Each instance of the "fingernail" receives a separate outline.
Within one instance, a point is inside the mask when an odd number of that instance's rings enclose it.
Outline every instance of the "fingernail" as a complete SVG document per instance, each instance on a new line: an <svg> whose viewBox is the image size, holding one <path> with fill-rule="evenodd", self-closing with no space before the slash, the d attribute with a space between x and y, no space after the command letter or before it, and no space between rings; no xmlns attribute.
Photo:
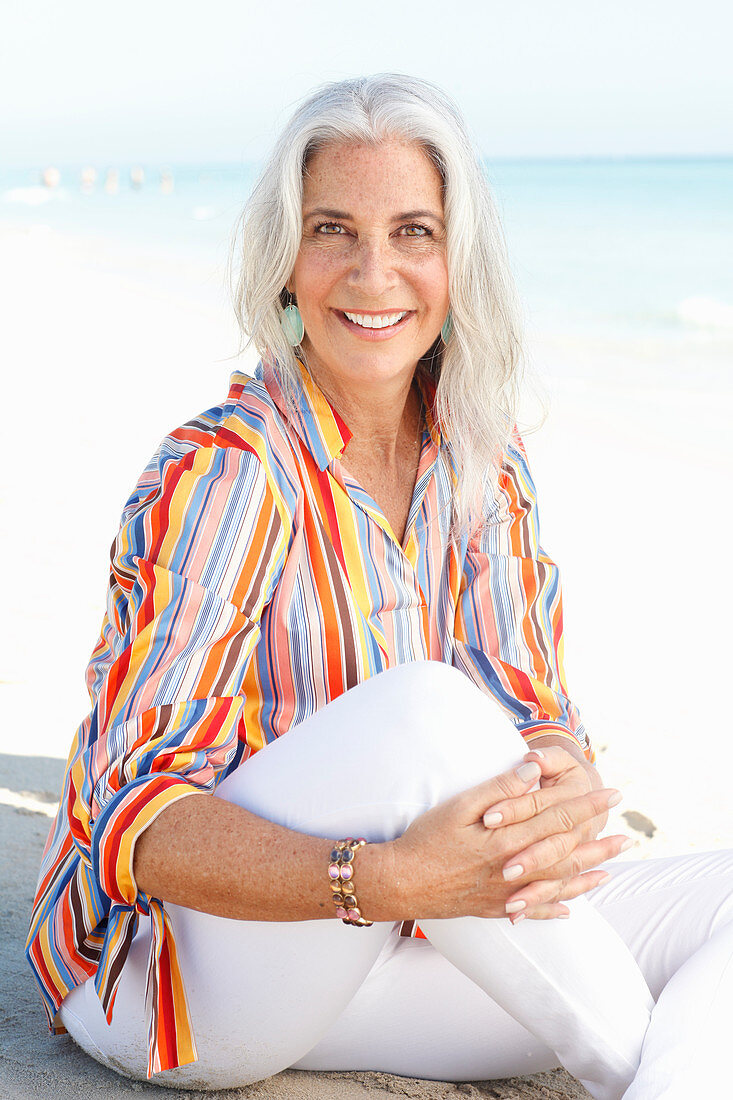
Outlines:
<svg viewBox="0 0 733 1100"><path fill-rule="evenodd" d="M603 872L602 877L600 877L597 883L598 887L609 880L611 876L609 872Z"/></svg>
<svg viewBox="0 0 733 1100"><path fill-rule="evenodd" d="M516 864L518 865L512 865L503 870L503 877L505 881L511 881L521 877L524 872L523 866Z"/></svg>
<svg viewBox="0 0 733 1100"><path fill-rule="evenodd" d="M622 844L619 851L622 852L629 850L633 846L634 842L631 838L626 838Z"/></svg>
<svg viewBox="0 0 733 1100"><path fill-rule="evenodd" d="M503 820L503 815L499 812L491 812L485 814L483 818L484 826L489 827L499 825Z"/></svg>
<svg viewBox="0 0 733 1100"><path fill-rule="evenodd" d="M526 907L526 902L522 900L517 900L515 901L507 902L505 906L505 910L507 914L517 913Z"/></svg>
<svg viewBox="0 0 733 1100"><path fill-rule="evenodd" d="M521 913L511 918L511 923L514 925L520 921L525 919L525 913Z"/></svg>
<svg viewBox="0 0 733 1100"><path fill-rule="evenodd" d="M529 751L538 757L543 758L544 758L544 754L541 750L537 749L530 749Z"/></svg>
<svg viewBox="0 0 733 1100"><path fill-rule="evenodd" d="M531 762L523 764L516 769L517 776L524 782L536 779L540 776L541 770L538 764Z"/></svg>
<svg viewBox="0 0 733 1100"><path fill-rule="evenodd" d="M620 792L616 791L608 798L607 805L609 808L617 805L623 800L623 796Z"/></svg>
<svg viewBox="0 0 733 1100"><path fill-rule="evenodd" d="M563 912L565 913L560 913L557 915L557 919L569 919L569 918L571 914L568 912Z"/></svg>

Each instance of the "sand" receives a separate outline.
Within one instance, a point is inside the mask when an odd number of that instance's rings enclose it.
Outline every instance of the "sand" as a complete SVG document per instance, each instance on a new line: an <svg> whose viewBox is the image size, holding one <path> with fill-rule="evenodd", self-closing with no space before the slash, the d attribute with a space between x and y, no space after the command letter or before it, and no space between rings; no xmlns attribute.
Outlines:
<svg viewBox="0 0 733 1100"><path fill-rule="evenodd" d="M124 500L158 441L171 428L224 396L237 340L218 268L177 260L160 251L0 226L0 293L8 308L1 330L5 458L0 474L4 622L0 679L0 1098L197 1095L123 1080L90 1060L68 1037L51 1038L22 949L40 855L59 789L72 732L88 707L82 675L104 611L108 549ZM594 738L603 775L626 795L611 824L636 840L628 858L715 848L730 844L728 775L723 756L727 722L720 694L728 679L725 628L731 617L724 578L727 519L720 506L729 497L731 388L725 371L733 346L730 332L700 330L678 338L597 340L533 333L530 347L537 370L544 377L551 411L544 426L525 436L541 498L544 546L562 566L565 592L566 658L571 688ZM369 1096L575 1098L586 1095L577 1083L560 1072L498 1083L446 1084L373 1073L311 1074L293 1072L222 1096L313 1100Z"/></svg>

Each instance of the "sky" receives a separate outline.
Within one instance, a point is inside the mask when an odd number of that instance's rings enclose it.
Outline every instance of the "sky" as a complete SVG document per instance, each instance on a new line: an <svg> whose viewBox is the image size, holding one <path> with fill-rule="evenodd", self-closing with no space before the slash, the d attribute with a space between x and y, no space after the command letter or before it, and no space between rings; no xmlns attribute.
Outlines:
<svg viewBox="0 0 733 1100"><path fill-rule="evenodd" d="M457 98L483 154L494 157L733 155L733 67L730 63L733 7L728 0L467 0L377 0L356 4L340 0L237 0L123 0L0 0L0 166L117 162L189 163L258 161L295 104L305 92L325 81L363 73L396 70L430 78Z"/></svg>

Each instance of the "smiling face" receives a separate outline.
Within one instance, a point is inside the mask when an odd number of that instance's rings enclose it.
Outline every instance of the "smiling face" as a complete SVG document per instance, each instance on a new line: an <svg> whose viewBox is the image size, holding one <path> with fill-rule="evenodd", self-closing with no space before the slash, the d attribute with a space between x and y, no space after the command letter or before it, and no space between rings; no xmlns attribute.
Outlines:
<svg viewBox="0 0 733 1100"><path fill-rule="evenodd" d="M442 186L440 175L420 146L393 141L376 146L330 145L311 156L304 179L302 242L288 288L295 296L306 328L302 345L314 378L327 388L357 387L410 380L418 360L436 340L449 308Z"/></svg>

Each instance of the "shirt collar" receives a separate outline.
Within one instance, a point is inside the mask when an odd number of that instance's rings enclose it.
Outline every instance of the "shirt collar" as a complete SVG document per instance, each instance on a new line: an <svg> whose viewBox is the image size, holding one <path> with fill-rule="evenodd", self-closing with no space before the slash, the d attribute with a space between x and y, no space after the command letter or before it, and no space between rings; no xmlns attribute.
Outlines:
<svg viewBox="0 0 733 1100"><path fill-rule="evenodd" d="M287 402L276 372L271 363L260 361L253 376L264 385L286 421L292 426L314 458L320 470L326 469L334 459L340 456L352 437L351 431L320 389L302 363L297 360L300 371L293 393L291 407ZM431 376L419 367L415 376L422 394L427 429L434 444L440 448L441 436L435 420L434 407L436 386ZM242 380L240 375L234 375L231 383Z"/></svg>

